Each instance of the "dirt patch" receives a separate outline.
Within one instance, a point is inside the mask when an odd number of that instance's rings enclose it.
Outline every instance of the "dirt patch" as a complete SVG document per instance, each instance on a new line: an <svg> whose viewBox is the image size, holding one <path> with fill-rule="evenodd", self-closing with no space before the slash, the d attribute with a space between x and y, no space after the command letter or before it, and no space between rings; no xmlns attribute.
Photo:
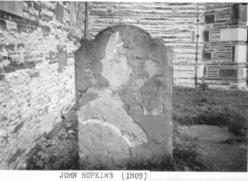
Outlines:
<svg viewBox="0 0 248 181"><path fill-rule="evenodd" d="M243 91L235 90L206 90L190 88L174 87L173 94L173 122L174 128L173 132L174 136L174 155L177 165L177 170L192 171L247 171L247 136L248 102L246 101L248 97L248 93Z"/></svg>
<svg viewBox="0 0 248 181"><path fill-rule="evenodd" d="M230 132L242 137L244 140L244 142L247 142L248 114L248 102L246 101L248 98L248 93L243 91L235 90L206 90L190 88L175 87L173 91L173 120L178 123L182 125L191 125L202 124L223 126L227 126Z"/></svg>
<svg viewBox="0 0 248 181"><path fill-rule="evenodd" d="M239 137L229 132L228 127L224 127L209 125L194 125L192 126L182 126L178 127L178 131L179 131L181 135L187 136L191 138L192 139L196 139L199 141L221 142L225 142L227 140L234 139L238 139Z"/></svg>
<svg viewBox="0 0 248 181"><path fill-rule="evenodd" d="M174 154L177 164L179 170L190 171L247 171L247 144L240 142L240 136L236 136L229 132L228 128L224 127L208 125L203 125L183 126L177 125L176 138L174 144L175 148L174 150Z"/></svg>
<svg viewBox="0 0 248 181"><path fill-rule="evenodd" d="M247 169L247 153L246 147L245 147L238 143L230 145L231 144L211 143L202 142L198 142L196 143L197 147L197 152L200 153L201 158L203 161L204 165L208 166L207 167L206 171L244 171L244 173Z"/></svg>

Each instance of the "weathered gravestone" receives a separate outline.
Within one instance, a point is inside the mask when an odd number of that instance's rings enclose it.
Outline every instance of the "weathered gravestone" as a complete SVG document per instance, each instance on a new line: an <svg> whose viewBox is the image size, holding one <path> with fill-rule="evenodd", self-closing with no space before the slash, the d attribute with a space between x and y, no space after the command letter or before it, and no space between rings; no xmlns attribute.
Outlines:
<svg viewBox="0 0 248 181"><path fill-rule="evenodd" d="M81 48L75 53L76 85L76 96L78 107L78 122L79 126L78 131L80 165L81 169L94 169L100 166L104 168L122 168L131 163L136 164L168 158L172 155L172 67L171 63L172 59L172 51L164 46L162 42L152 39L148 33L141 29L134 26L124 25L117 25L106 29L98 34L93 41L83 40Z"/></svg>

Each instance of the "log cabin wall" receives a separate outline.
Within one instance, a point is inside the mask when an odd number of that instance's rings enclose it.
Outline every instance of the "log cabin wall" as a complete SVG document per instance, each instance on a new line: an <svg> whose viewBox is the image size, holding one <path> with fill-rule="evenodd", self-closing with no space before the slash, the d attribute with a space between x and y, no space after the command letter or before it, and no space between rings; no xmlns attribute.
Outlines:
<svg viewBox="0 0 248 181"><path fill-rule="evenodd" d="M197 7L198 9L200 22L199 23L199 27L203 26L203 13L205 9L205 4L187 3L174 3L154 2L150 3L138 2L134 3L122 2L89 2L89 28L90 38L92 38L99 32L109 26L120 24L128 24L137 26L147 31L155 38L161 38L164 42L166 46L171 46L174 51L174 84L185 86L194 86L195 63L196 51L197 20ZM201 55L203 44L201 41L199 44L198 58L199 62L199 75L202 75L201 64Z"/></svg>
<svg viewBox="0 0 248 181"><path fill-rule="evenodd" d="M174 85L194 86L195 80L195 73L197 69L197 82L199 84L206 83L211 87L231 87L246 88L246 23L246 5L230 3L174 3L154 2L150 3L138 2L134 3L120 2L89 2L88 30L91 38L106 27L118 24L129 24L137 26L147 31L155 38L160 38L164 41L165 45L173 47L174 53ZM196 67L196 54L197 34L199 34L197 60L197 68ZM197 15L199 20L197 29ZM227 38L232 36L232 40Z"/></svg>

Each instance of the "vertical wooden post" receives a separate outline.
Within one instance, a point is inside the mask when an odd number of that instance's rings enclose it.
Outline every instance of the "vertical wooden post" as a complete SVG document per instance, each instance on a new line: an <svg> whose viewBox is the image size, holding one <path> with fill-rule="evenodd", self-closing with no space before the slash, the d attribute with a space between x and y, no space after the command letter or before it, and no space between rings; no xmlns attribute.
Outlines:
<svg viewBox="0 0 248 181"><path fill-rule="evenodd" d="M88 25L88 2L85 2L85 14L84 29L84 38L87 39L89 38Z"/></svg>
<svg viewBox="0 0 248 181"><path fill-rule="evenodd" d="M195 77L194 75L195 83L195 89L197 86L198 73L197 75L198 68L198 48L199 34L199 5L197 2L197 29L196 42L196 46L195 61Z"/></svg>

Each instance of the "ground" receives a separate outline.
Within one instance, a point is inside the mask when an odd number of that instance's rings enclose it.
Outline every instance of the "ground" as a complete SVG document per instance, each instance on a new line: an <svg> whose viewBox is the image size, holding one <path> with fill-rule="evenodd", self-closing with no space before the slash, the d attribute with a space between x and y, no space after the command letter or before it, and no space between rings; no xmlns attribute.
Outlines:
<svg viewBox="0 0 248 181"><path fill-rule="evenodd" d="M247 130L248 108L248 92L233 90L206 90L190 88L174 87L173 94L173 106L174 110L173 114L174 134L174 164L168 164L166 160L162 160L161 163L148 163L141 165L131 165L127 168L138 169L165 170L190 171L247 171ZM55 130L50 134L43 137L29 155L27 169L78 169L77 124L77 120L75 114L75 109L72 109L69 114L64 116L61 124L57 126Z"/></svg>
<svg viewBox="0 0 248 181"><path fill-rule="evenodd" d="M248 93L243 91L233 90L208 90L174 87L173 105L174 111L173 115L174 131L174 156L178 170L197 171L247 171L247 136L248 102L246 101L248 97Z"/></svg>
<svg viewBox="0 0 248 181"><path fill-rule="evenodd" d="M42 137L39 142L32 151L31 151L27 160L27 169L38 170L42 169L47 170L74 170L78 169L78 150L77 129L78 127L75 108L72 108L68 114L63 117L61 124L57 125L55 129L49 134Z"/></svg>

